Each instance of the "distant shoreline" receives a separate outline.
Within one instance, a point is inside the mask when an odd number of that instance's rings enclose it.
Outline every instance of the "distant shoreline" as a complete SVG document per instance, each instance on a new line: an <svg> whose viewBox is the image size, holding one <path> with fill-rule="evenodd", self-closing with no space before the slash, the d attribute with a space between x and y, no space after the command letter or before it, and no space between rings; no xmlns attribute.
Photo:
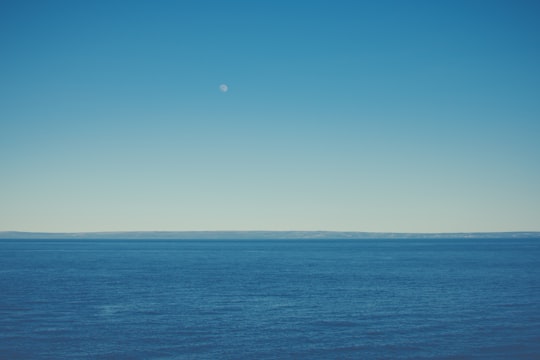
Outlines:
<svg viewBox="0 0 540 360"><path fill-rule="evenodd" d="M55 239L62 240L66 239L97 240L282 240L318 240L334 240L349 239L353 240L368 239L486 239L513 239L540 238L540 231L526 232L494 232L428 233L408 233L362 232L318 231L165 231L101 232L31 232L5 231L0 233L0 239Z"/></svg>

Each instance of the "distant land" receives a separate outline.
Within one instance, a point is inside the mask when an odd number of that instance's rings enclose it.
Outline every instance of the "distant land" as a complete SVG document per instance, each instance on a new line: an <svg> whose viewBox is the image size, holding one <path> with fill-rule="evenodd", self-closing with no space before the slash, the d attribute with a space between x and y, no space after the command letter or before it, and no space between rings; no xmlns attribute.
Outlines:
<svg viewBox="0 0 540 360"><path fill-rule="evenodd" d="M349 232L327 231L160 231L106 232L72 232L68 233L34 232L5 231L0 233L0 239L50 239L67 240L72 239L105 240L221 240L299 240L304 239L308 240L319 239L331 240L346 239L461 239L511 239L540 238L540 232L482 232L460 233L395 233L373 232Z"/></svg>

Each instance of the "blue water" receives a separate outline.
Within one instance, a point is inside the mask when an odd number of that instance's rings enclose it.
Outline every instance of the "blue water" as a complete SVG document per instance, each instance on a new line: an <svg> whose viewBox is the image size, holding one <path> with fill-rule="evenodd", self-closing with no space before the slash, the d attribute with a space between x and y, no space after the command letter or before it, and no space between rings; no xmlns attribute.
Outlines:
<svg viewBox="0 0 540 360"><path fill-rule="evenodd" d="M0 240L0 359L378 359L399 358L422 359L540 359L540 239L518 240L455 240L268 241L58 241Z"/></svg>

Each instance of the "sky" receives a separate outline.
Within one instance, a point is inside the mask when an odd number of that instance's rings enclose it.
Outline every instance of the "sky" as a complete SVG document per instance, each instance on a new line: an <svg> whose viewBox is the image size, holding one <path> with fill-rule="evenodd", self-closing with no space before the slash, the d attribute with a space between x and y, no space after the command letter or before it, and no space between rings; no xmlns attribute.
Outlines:
<svg viewBox="0 0 540 360"><path fill-rule="evenodd" d="M540 231L540 4L535 1L448 1L264 0L51 1L1 0L0 9L0 231L52 231L309 230L411 232Z"/></svg>

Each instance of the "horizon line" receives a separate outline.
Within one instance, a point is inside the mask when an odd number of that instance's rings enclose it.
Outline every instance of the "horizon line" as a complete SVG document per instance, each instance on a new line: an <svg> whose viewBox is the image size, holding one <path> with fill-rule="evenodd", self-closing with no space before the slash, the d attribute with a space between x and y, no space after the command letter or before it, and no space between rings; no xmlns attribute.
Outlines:
<svg viewBox="0 0 540 360"><path fill-rule="evenodd" d="M295 230L250 230L225 230L221 231L215 230L185 230L181 231L102 231L80 232L39 232L17 231L0 231L0 239L9 240L37 239L80 240L273 240L302 240L315 240L394 239L430 239L457 239L461 238L474 239L497 239L510 238L514 239L527 238L540 238L540 231L509 231L487 232L432 232L428 233L416 232L377 232L357 231Z"/></svg>
<svg viewBox="0 0 540 360"><path fill-rule="evenodd" d="M228 229L230 230L107 230L55 231L48 231L8 230L0 230L0 233L32 233L55 234L74 234L107 233L175 233L198 232L218 232L222 233L229 232L289 232L334 233L364 233L397 234L462 234L485 233L540 233L540 230L524 230L476 231L391 231L380 231L358 230L327 230L323 229L315 230L289 229L291 230L263 230L259 229L245 230Z"/></svg>

